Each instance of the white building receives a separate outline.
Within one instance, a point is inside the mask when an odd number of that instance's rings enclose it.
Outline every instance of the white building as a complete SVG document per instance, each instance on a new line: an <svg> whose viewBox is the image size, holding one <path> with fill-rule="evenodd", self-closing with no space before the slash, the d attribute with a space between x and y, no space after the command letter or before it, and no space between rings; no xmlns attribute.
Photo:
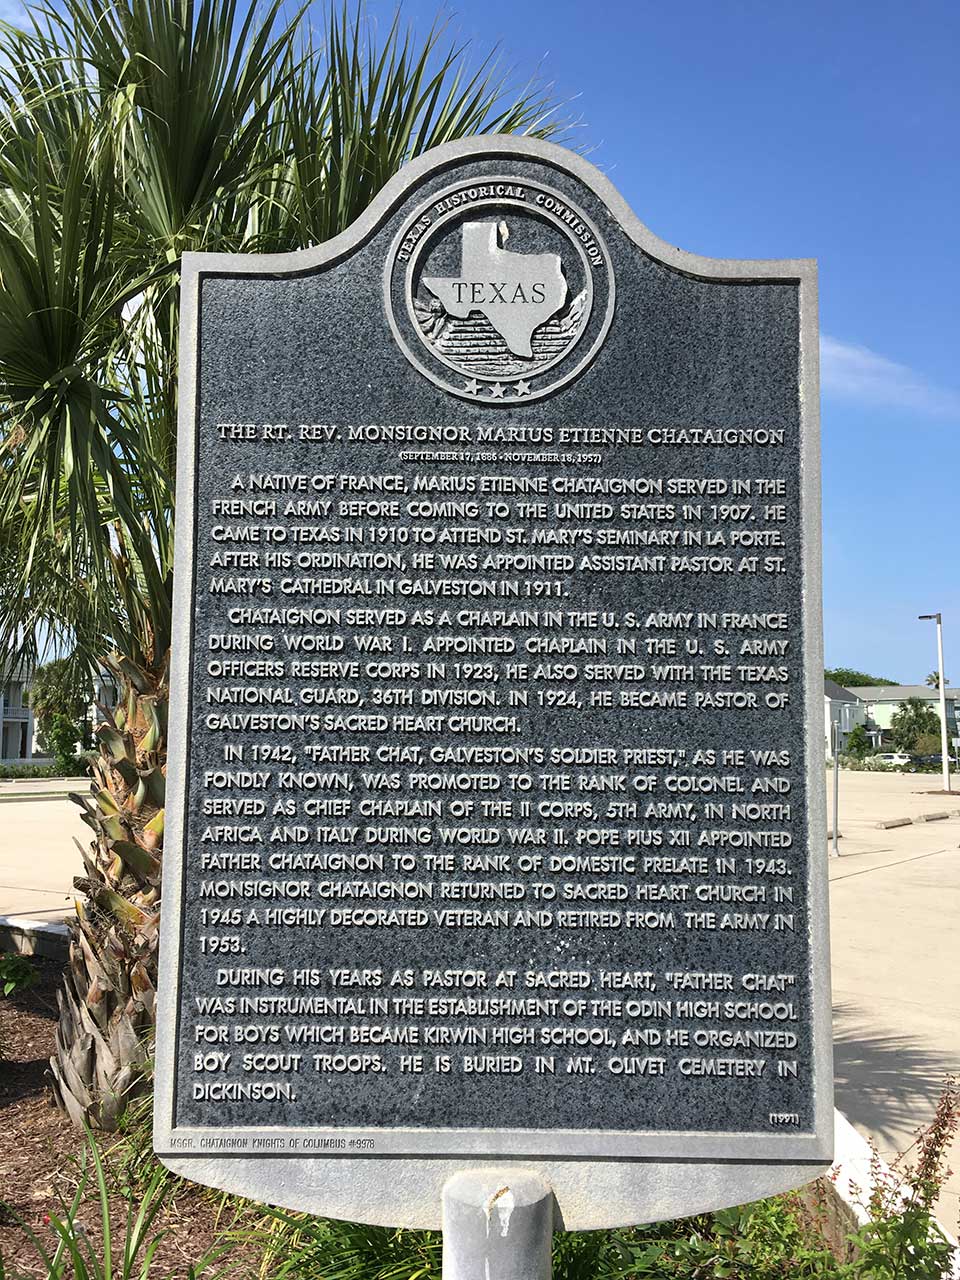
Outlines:
<svg viewBox="0 0 960 1280"><path fill-rule="evenodd" d="M912 698L920 699L934 712L939 720L940 712L939 690L925 685L907 686L880 686L860 687L855 690L856 695L864 704L869 724L882 732L890 732L893 718L901 704ZM953 739L958 734L958 720L956 706L960 691L947 686L945 690L945 698L948 738Z"/></svg>
<svg viewBox="0 0 960 1280"><path fill-rule="evenodd" d="M25 667L19 666L5 670L0 669L0 763L8 765L34 762L49 763L49 757L43 756L38 741L34 714L30 706L31 677ZM114 679L105 671L100 671L95 678L93 699L88 709L88 721L95 725L102 717L98 707L112 709L117 703L117 689Z"/></svg>
<svg viewBox="0 0 960 1280"><path fill-rule="evenodd" d="M848 736L857 724L867 726L868 718L868 708L864 701L855 693L840 686L830 679L824 678L825 737L825 750L827 758L832 758L832 725L839 723L841 753L845 749Z"/></svg>
<svg viewBox="0 0 960 1280"><path fill-rule="evenodd" d="M29 704L29 680L23 668L15 668L5 673L0 673L0 763L16 763L33 760L35 740L34 716Z"/></svg>

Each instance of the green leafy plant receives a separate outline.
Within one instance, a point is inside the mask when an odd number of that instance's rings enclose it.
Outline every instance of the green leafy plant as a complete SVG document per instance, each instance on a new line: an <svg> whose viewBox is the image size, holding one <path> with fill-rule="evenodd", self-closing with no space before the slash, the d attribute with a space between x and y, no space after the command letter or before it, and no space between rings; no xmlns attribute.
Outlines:
<svg viewBox="0 0 960 1280"><path fill-rule="evenodd" d="M254 1241L262 1251L260 1275L279 1280L283 1277L324 1280L431 1280L440 1278L442 1246L440 1232L407 1230L320 1219L273 1210L266 1215L257 1226L239 1236L246 1245Z"/></svg>
<svg viewBox="0 0 960 1280"><path fill-rule="evenodd" d="M891 720L891 732L894 744L899 749L905 751L915 751L917 740L923 735L940 735L940 721L936 711L925 701L918 697L912 697L900 703Z"/></svg>
<svg viewBox="0 0 960 1280"><path fill-rule="evenodd" d="M77 1185L72 1197L44 1215L44 1234L32 1229L8 1206L4 1206L9 1217L16 1221L35 1250L37 1264L46 1280L147 1280L158 1274L154 1259L164 1234L155 1224L165 1202L162 1170L158 1164L152 1178L136 1192L112 1185L101 1155L89 1129L80 1159ZM189 1278L200 1276L224 1259L228 1251L222 1245L208 1252L187 1269ZM84 1227L80 1217L91 1202L100 1222L96 1241ZM6 1269L0 1256L0 1280L27 1280L37 1274Z"/></svg>
<svg viewBox="0 0 960 1280"><path fill-rule="evenodd" d="M795 1198L783 1196L745 1206L687 1219L624 1230L557 1233L553 1243L553 1274L556 1280L614 1280L633 1276L659 1280L710 1280L744 1276L807 1280L840 1277L835 1260L820 1240L809 1241ZM259 1275L266 1278L296 1277L300 1280L440 1280L442 1245L441 1233L367 1226L269 1210L254 1228L233 1234L247 1255L253 1247L261 1256Z"/></svg>
<svg viewBox="0 0 960 1280"><path fill-rule="evenodd" d="M841 768L857 772L863 771L870 772L898 773L915 772L916 768L912 764L902 765L895 765L881 759L878 754L870 754L860 757L846 754L842 754L839 759Z"/></svg>
<svg viewBox="0 0 960 1280"><path fill-rule="evenodd" d="M900 681L887 678L877 677L849 668L825 669L824 676L845 688L868 687L887 687L899 685Z"/></svg>
<svg viewBox="0 0 960 1280"><path fill-rule="evenodd" d="M157 1161L153 1152L153 1087L154 1065L152 1059L144 1063L142 1075L143 1090L133 1097L119 1120L115 1142L109 1148L108 1157L125 1185L136 1193L159 1177L161 1184L165 1189L180 1181L175 1174Z"/></svg>
<svg viewBox="0 0 960 1280"><path fill-rule="evenodd" d="M119 688L118 704L96 727L93 798L82 803L93 838L74 886L80 890L51 1068L57 1099L75 1122L112 1130L134 1092L154 1023L164 824L169 653L171 633L180 261L184 251L290 251L342 232L402 165L441 143L485 132L554 136L563 131L548 84L514 82L495 62L447 39L441 22L419 37L398 21L381 29L349 0L336 0L321 21L306 5L285 16L281 0L64 0L26 10L23 29L0 23L0 564L0 646L35 668L43 656L41 641L73 655L85 671L103 665Z"/></svg>
<svg viewBox="0 0 960 1280"><path fill-rule="evenodd" d="M836 1261L822 1241L809 1239L795 1197L780 1196L750 1204L640 1230L626 1274L654 1278L674 1277L678 1280L723 1280L727 1278L756 1277L798 1280L833 1280L838 1274Z"/></svg>
<svg viewBox="0 0 960 1280"><path fill-rule="evenodd" d="M948 1172L946 1163L948 1150L960 1126L960 1085L956 1076L947 1077L931 1124L919 1132L914 1146L885 1169L875 1150L871 1166L871 1189L866 1205L871 1220L850 1238L857 1255L842 1273L844 1280L941 1280L949 1274L955 1251L936 1223L934 1207Z"/></svg>
<svg viewBox="0 0 960 1280"><path fill-rule="evenodd" d="M864 757L870 749L870 739L863 725L857 723L848 735L846 745L846 753L860 759Z"/></svg>
<svg viewBox="0 0 960 1280"><path fill-rule="evenodd" d="M56 777L61 776L61 772L56 765L0 765L0 780L19 780Z"/></svg>
<svg viewBox="0 0 960 1280"><path fill-rule="evenodd" d="M38 982L38 974L33 965L23 956L17 953L8 953L0 955L0 989L5 997L33 987Z"/></svg>
<svg viewBox="0 0 960 1280"><path fill-rule="evenodd" d="M76 773L80 766L77 750L82 738L82 731L75 722L65 715L59 713L52 716L46 734L46 742L48 749L54 755L56 768L64 774Z"/></svg>
<svg viewBox="0 0 960 1280"><path fill-rule="evenodd" d="M75 657L53 659L41 666L34 675L30 687L30 704L35 714L40 738L46 750L52 746L47 739L54 727L55 717L64 717L79 728L79 740L82 747L88 746L89 726L87 722L87 707L90 700L89 675L83 669L81 661Z"/></svg>

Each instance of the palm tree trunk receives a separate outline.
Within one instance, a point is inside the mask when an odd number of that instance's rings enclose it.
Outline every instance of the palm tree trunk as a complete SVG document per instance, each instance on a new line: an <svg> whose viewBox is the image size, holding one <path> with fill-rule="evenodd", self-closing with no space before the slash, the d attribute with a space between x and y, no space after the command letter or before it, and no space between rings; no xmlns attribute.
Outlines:
<svg viewBox="0 0 960 1280"><path fill-rule="evenodd" d="M88 851L81 848L86 874L73 882L84 896L77 901L67 966L61 991L55 1053L50 1061L55 1099L75 1124L113 1131L143 1077L143 1068L152 1053L151 1040L155 1019L168 693L166 660L159 672L147 672L122 655L112 654L104 663L118 681L122 697L113 712L101 708L103 719L95 731L99 752L93 763L92 799L73 795L95 837Z"/></svg>

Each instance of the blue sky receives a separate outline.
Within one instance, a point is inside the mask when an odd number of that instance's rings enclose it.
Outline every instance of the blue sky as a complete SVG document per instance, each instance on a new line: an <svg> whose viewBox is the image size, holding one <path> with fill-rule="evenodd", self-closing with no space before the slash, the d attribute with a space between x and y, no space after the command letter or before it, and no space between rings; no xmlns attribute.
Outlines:
<svg viewBox="0 0 960 1280"><path fill-rule="evenodd" d="M575 139L619 187L644 222L666 240L704 255L738 257L816 257L820 264L823 388L825 660L908 682L920 682L936 665L933 627L915 616L940 609L944 616L947 677L960 686L960 450L960 375L958 329L960 202L960 5L951 0L608 0L471 0L447 11L451 30L472 39L479 50L500 42L504 60L525 74L539 67L582 122ZM408 0L401 11L418 30L426 30L438 7L429 0ZM368 0L368 14L387 23L395 5Z"/></svg>

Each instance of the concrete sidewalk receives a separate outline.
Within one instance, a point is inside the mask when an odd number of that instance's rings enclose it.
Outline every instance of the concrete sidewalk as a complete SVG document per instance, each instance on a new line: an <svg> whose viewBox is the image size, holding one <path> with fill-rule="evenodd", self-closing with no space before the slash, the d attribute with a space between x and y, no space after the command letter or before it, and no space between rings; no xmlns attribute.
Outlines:
<svg viewBox="0 0 960 1280"><path fill-rule="evenodd" d="M0 915L42 920L60 920L71 911L74 898L72 882L74 876L83 873L83 864L74 837L86 847L92 834L80 817L81 810L66 798L66 793L57 798L23 800L0 804ZM70 789L83 793L89 789L88 779Z"/></svg>
<svg viewBox="0 0 960 1280"><path fill-rule="evenodd" d="M830 861L836 1105L864 1136L873 1138L886 1160L910 1146L917 1128L930 1122L946 1074L960 1068L960 817L879 831L877 821L960 807L960 796L929 795L940 786L939 776L841 773L840 822L840 857ZM945 1226L956 1233L960 1209L960 1141L949 1162L955 1171L947 1183L937 1209Z"/></svg>
<svg viewBox="0 0 960 1280"><path fill-rule="evenodd" d="M0 779L0 802L65 795L73 792L88 793L90 786L90 777L57 778Z"/></svg>

